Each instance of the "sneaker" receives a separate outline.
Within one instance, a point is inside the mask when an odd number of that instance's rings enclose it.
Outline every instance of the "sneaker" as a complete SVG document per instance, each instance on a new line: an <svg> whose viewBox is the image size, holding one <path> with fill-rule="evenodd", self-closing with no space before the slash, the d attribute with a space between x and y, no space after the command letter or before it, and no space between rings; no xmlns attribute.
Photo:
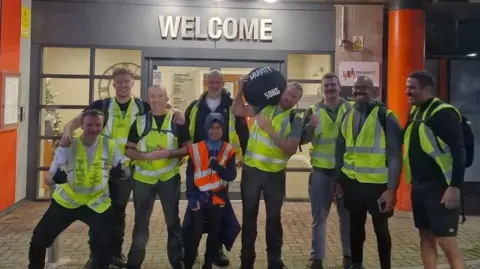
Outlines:
<svg viewBox="0 0 480 269"><path fill-rule="evenodd" d="M307 267L307 269L323 269L323 260L321 259L311 259L308 264Z"/></svg>
<svg viewBox="0 0 480 269"><path fill-rule="evenodd" d="M92 260L90 257L87 262L84 266L83 268L86 269L92 269Z"/></svg>
<svg viewBox="0 0 480 269"><path fill-rule="evenodd" d="M180 261L176 263L175 262L174 269L183 269L185 268L184 263L185 262Z"/></svg>
<svg viewBox="0 0 480 269"><path fill-rule="evenodd" d="M268 267L266 268L271 269L288 269L284 263L282 262L284 261L280 261L274 265L268 265Z"/></svg>
<svg viewBox="0 0 480 269"><path fill-rule="evenodd" d="M225 267L229 266L229 259L221 249L218 254L217 258L213 263L215 266L220 267Z"/></svg>
<svg viewBox="0 0 480 269"><path fill-rule="evenodd" d="M119 268L124 268L126 267L127 259L125 255L124 254L120 254L120 256L114 257L112 260L111 265L115 266Z"/></svg>
<svg viewBox="0 0 480 269"><path fill-rule="evenodd" d="M352 262L351 257L347 256L344 256L343 259L343 269L348 269L352 266Z"/></svg>
<svg viewBox="0 0 480 269"><path fill-rule="evenodd" d="M348 268L351 269L364 269L363 265L361 264L353 264Z"/></svg>

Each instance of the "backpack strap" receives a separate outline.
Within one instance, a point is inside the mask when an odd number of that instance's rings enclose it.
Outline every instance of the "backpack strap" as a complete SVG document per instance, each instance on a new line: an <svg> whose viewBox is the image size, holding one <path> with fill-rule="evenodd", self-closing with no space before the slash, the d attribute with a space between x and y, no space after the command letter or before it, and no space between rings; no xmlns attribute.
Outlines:
<svg viewBox="0 0 480 269"><path fill-rule="evenodd" d="M139 98L135 97L133 99L138 108L138 113L139 115L143 115L145 112L144 102Z"/></svg>
<svg viewBox="0 0 480 269"><path fill-rule="evenodd" d="M297 113L292 109L290 112L289 117L290 124L293 124L294 121ZM300 152L302 152L302 148L300 142L298 148Z"/></svg>
<svg viewBox="0 0 480 269"><path fill-rule="evenodd" d="M106 98L102 99L102 107L101 111L103 112L104 116L104 122L103 127L105 127L108 121L109 113L109 107L112 100L112 98L108 97L110 98Z"/></svg>
<svg viewBox="0 0 480 269"><path fill-rule="evenodd" d="M151 131L152 127L153 116L150 114L152 113L148 113L144 116L146 117L145 122L145 128L143 130L142 134L138 134L140 135L140 140L146 136L147 136L150 131ZM139 117L137 117L137 120L141 118Z"/></svg>

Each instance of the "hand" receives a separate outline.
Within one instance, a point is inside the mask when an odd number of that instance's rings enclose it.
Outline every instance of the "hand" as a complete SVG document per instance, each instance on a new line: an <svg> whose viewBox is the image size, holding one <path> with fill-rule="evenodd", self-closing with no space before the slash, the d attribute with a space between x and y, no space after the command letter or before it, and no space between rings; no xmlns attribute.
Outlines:
<svg viewBox="0 0 480 269"><path fill-rule="evenodd" d="M164 159L170 156L170 152L167 150L161 149L162 148L146 153L146 158L149 160L155 160Z"/></svg>
<svg viewBox="0 0 480 269"><path fill-rule="evenodd" d="M225 169L218 163L217 159L212 157L211 159L210 157L209 164L209 168L210 168L216 172L218 173L222 173L222 169L223 170Z"/></svg>
<svg viewBox="0 0 480 269"><path fill-rule="evenodd" d="M62 184L67 183L67 175L65 171L58 168L53 177L52 178L53 182L56 184Z"/></svg>
<svg viewBox="0 0 480 269"><path fill-rule="evenodd" d="M243 90L244 83L249 79L249 76L247 75L243 75L245 76L240 77L237 82L238 86L238 92L242 92Z"/></svg>
<svg viewBox="0 0 480 269"><path fill-rule="evenodd" d="M441 202L447 209L454 209L460 206L460 190L456 187L448 187L444 193Z"/></svg>
<svg viewBox="0 0 480 269"><path fill-rule="evenodd" d="M318 125L319 121L319 117L316 115L311 115L310 118L309 125L315 128Z"/></svg>
<svg viewBox="0 0 480 269"><path fill-rule="evenodd" d="M69 134L64 133L61 138L59 144L60 147L62 147L66 148L70 146L71 144L72 138L73 137Z"/></svg>
<svg viewBox="0 0 480 269"><path fill-rule="evenodd" d="M343 189L340 184L336 183L334 186L334 196L335 198L339 198L339 199L343 197L344 195ZM335 202L335 199L334 200Z"/></svg>
<svg viewBox="0 0 480 269"><path fill-rule="evenodd" d="M196 206L196 207L191 209L192 211L196 211L200 210L200 204L198 200Z"/></svg>
<svg viewBox="0 0 480 269"><path fill-rule="evenodd" d="M271 130L272 129L271 120L261 115L257 115L256 117L257 125L263 130L267 132Z"/></svg>
<svg viewBox="0 0 480 269"><path fill-rule="evenodd" d="M121 163L118 163L118 165L114 167L111 168L109 172L110 179L114 179L112 180L126 178L126 174L122 167Z"/></svg>
<svg viewBox="0 0 480 269"><path fill-rule="evenodd" d="M396 190L392 189L389 189L382 193L382 194L378 200L381 203L385 202L386 204L384 212L388 212L392 210L394 207L396 203Z"/></svg>
<svg viewBox="0 0 480 269"><path fill-rule="evenodd" d="M178 125L182 125L185 124L185 116L183 112L178 110L174 112L173 119L174 123Z"/></svg>
<svg viewBox="0 0 480 269"><path fill-rule="evenodd" d="M236 167L240 168L241 167L242 167L244 163L243 160L236 160Z"/></svg>

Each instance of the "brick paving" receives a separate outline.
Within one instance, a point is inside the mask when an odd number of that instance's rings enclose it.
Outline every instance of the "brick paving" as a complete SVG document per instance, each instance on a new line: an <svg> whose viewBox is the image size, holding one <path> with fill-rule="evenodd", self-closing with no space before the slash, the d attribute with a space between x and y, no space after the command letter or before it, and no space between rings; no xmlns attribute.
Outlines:
<svg viewBox="0 0 480 269"><path fill-rule="evenodd" d="M26 268L29 242L32 230L46 209L48 203L39 203L27 202L0 218L0 268L6 269ZM283 250L284 260L289 269L304 268L309 256L311 233L310 224L311 220L308 203L294 202L287 202L283 210L284 244ZM392 263L393 268L419 268L421 264L417 233L413 226L413 221L410 212L397 212L391 220L391 232L393 244ZM82 223L77 222L67 229L60 237L60 264L53 268L65 269L82 268L88 256L87 226ZM150 239L148 244L144 268L158 269L169 268L166 253L166 229L163 218L161 207L157 201L152 216L150 228ZM459 242L470 268L480 268L475 261L480 259L480 217L469 217L466 223L460 227ZM338 232L338 223L334 207L328 222L328 228L326 268L340 267L342 258ZM259 218L259 232L256 246L257 254L256 269L267 268L265 248L265 209L261 203ZM370 220L367 220L367 240L365 244L364 257L366 268L379 268L379 263L377 257L376 242ZM133 224L133 209L131 203L128 208L127 233L124 251L128 251ZM238 240L229 256L232 262L231 268L238 268L239 264L240 240ZM241 216L241 203L234 202L234 206L239 220ZM439 264L446 264L445 259L441 253ZM182 202L181 206L182 217L186 204ZM201 249L203 254L203 239Z"/></svg>

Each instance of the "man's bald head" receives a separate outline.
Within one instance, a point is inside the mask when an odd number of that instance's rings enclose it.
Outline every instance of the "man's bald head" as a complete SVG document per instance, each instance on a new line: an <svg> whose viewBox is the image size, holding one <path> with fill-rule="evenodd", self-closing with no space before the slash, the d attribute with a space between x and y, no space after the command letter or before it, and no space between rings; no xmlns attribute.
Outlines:
<svg viewBox="0 0 480 269"><path fill-rule="evenodd" d="M353 88L353 94L355 98L355 102L358 103L366 103L370 101L373 96L374 85L372 80L368 77L364 76L358 76L355 80Z"/></svg>
<svg viewBox="0 0 480 269"><path fill-rule="evenodd" d="M207 75L205 81L209 92L214 95L220 94L220 93L224 86L224 78L222 73L218 70L211 70Z"/></svg>
<svg viewBox="0 0 480 269"><path fill-rule="evenodd" d="M168 100L169 100L166 88L163 86L152 86L148 88L147 97L147 101L153 111L164 110L167 106Z"/></svg>

